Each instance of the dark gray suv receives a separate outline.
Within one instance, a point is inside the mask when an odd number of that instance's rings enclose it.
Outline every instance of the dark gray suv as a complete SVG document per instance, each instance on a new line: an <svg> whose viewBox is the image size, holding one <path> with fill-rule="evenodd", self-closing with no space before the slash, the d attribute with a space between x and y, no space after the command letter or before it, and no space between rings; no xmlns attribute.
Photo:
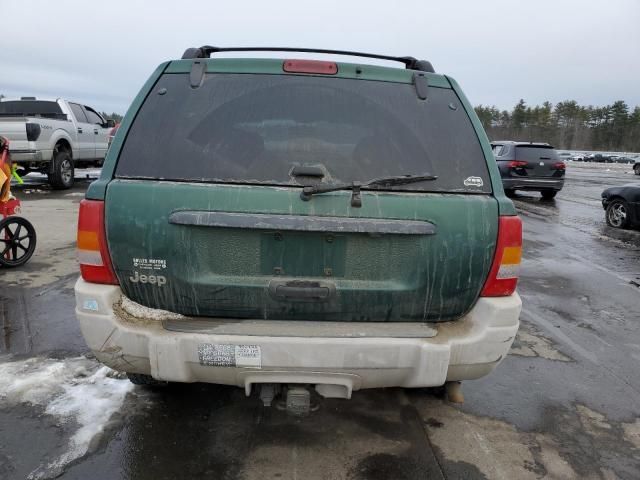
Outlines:
<svg viewBox="0 0 640 480"><path fill-rule="evenodd" d="M539 191L544 199L553 199L562 188L564 184L565 172L565 165L551 145L546 143L541 143L506 141L492 141L492 147L500 172L505 193L509 196L513 196L516 190Z"/></svg>

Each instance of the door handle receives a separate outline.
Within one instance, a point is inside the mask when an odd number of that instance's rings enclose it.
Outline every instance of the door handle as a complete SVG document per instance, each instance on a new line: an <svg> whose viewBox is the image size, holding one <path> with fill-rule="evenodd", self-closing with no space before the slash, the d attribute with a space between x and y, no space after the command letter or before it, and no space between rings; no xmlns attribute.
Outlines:
<svg viewBox="0 0 640 480"><path fill-rule="evenodd" d="M335 284L331 282L321 281L312 281L275 279L270 281L268 288L271 297L277 300L286 301L326 302L335 296Z"/></svg>
<svg viewBox="0 0 640 480"><path fill-rule="evenodd" d="M96 134L98 134L98 129L94 129L94 134L98 135Z"/></svg>
<svg viewBox="0 0 640 480"><path fill-rule="evenodd" d="M77 129L77 133L83 133L83 129L79 127Z"/></svg>

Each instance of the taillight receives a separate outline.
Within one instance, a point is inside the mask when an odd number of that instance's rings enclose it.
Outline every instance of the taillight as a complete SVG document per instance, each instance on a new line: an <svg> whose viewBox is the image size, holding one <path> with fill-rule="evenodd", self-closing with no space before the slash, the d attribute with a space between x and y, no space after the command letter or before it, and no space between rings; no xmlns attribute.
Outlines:
<svg viewBox="0 0 640 480"><path fill-rule="evenodd" d="M509 296L515 291L518 279L518 271L521 260L522 244L522 223L520 218L516 216L501 216L499 219L499 227L497 243L494 259L488 278L482 291L481 296L489 297L502 296Z"/></svg>
<svg viewBox="0 0 640 480"><path fill-rule="evenodd" d="M80 203L77 238L77 250L82 278L86 281L94 283L111 284L119 284L113 270L107 246L104 217L104 202L84 199Z"/></svg>
<svg viewBox="0 0 640 480"><path fill-rule="evenodd" d="M312 60L285 60L283 63L283 71L294 73L303 73L322 74L333 75L337 74L338 70L336 62Z"/></svg>
<svg viewBox="0 0 640 480"><path fill-rule="evenodd" d="M33 123L26 123L26 132L27 140L30 141L36 141L39 137L41 132L41 128L39 124Z"/></svg>
<svg viewBox="0 0 640 480"><path fill-rule="evenodd" d="M554 170L565 170L566 168L566 166L564 162L557 162L553 164L552 163L551 169Z"/></svg>
<svg viewBox="0 0 640 480"><path fill-rule="evenodd" d="M528 162L524 161L511 161L507 163L510 168L522 168L527 166L528 164Z"/></svg>

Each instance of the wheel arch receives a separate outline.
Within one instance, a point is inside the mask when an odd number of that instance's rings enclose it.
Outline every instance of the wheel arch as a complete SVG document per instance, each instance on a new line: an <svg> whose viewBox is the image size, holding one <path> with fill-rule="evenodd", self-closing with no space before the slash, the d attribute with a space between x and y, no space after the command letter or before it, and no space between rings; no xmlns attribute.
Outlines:
<svg viewBox="0 0 640 480"><path fill-rule="evenodd" d="M74 158L73 149L71 143L67 138L63 137L57 139L54 145L53 152L54 156L56 152L61 150L66 151L69 153L72 159Z"/></svg>

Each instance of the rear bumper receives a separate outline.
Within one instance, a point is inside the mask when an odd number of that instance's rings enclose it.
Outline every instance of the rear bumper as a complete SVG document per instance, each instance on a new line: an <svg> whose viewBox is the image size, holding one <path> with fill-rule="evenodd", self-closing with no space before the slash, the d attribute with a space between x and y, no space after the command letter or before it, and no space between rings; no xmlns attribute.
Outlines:
<svg viewBox="0 0 640 480"><path fill-rule="evenodd" d="M503 186L505 189L522 190L533 190L537 191L546 189L557 190L562 190L564 183L564 177L560 178L555 178L551 179L541 178L502 178Z"/></svg>
<svg viewBox="0 0 640 480"><path fill-rule="evenodd" d="M82 332L89 347L100 361L114 369L131 373L149 374L160 380L183 382L205 382L240 386L250 393L253 383L305 383L331 386L341 392L338 396L349 398L352 390L383 387L418 387L439 386L450 380L474 379L488 374L507 354L518 330L521 301L517 293L508 297L480 298L470 313L458 321L435 324L358 324L357 335L344 335L344 329L318 328L317 322L212 321L209 330L187 328L190 319L184 318L185 329L176 331L181 319L171 321L172 329L165 328L160 315L135 316L121 308L122 293L119 287L88 283L79 278L76 284L76 313ZM425 336L403 336L403 330L415 332L415 328L426 328Z"/></svg>

